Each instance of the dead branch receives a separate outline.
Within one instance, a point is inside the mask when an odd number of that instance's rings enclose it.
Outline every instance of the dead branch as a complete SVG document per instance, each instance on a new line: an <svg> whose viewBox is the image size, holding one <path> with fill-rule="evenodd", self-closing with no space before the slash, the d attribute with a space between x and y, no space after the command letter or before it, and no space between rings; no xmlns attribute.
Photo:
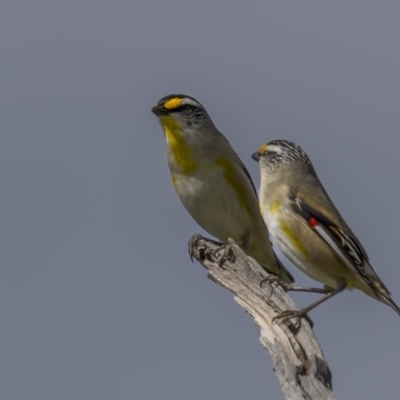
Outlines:
<svg viewBox="0 0 400 400"><path fill-rule="evenodd" d="M271 322L281 311L298 308L286 292L279 286L267 283L261 287L259 282L268 275L253 259L249 257L233 242L226 246L220 247L213 242L196 234L190 241L191 254L208 270L208 277L234 294L234 300L247 311L259 328L261 345L268 351L273 363L273 368L280 382L285 399L296 400L302 399L313 400L330 400L336 399L332 391L332 375L318 342L308 321L303 319L298 326L283 324Z"/></svg>

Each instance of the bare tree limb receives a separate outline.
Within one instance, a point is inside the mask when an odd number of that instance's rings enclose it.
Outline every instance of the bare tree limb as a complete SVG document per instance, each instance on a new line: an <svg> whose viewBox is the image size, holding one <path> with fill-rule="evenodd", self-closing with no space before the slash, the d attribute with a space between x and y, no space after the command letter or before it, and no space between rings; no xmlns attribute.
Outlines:
<svg viewBox="0 0 400 400"><path fill-rule="evenodd" d="M316 338L308 321L303 318L298 326L282 324L272 322L273 318L280 312L289 309L298 309L292 299L278 286L267 284L260 286L260 281L268 275L253 259L248 257L233 241L227 246L219 247L213 242L198 235L194 235L189 243L190 252L208 271L209 278L233 293L235 301L249 313L259 327L260 341L271 357L274 369L280 382L285 399L296 400L302 399L313 400L331 400L336 399L332 391L332 379L331 372Z"/></svg>

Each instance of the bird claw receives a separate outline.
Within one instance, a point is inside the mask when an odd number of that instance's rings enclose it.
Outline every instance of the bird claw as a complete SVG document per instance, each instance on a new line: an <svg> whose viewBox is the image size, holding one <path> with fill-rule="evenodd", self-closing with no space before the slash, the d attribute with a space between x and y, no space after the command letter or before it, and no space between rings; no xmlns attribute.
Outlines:
<svg viewBox="0 0 400 400"><path fill-rule="evenodd" d="M278 321L281 323L289 324L289 323L292 318L296 318L297 320L298 321L301 316L300 316L298 311L296 310L288 310L281 312L281 313L273 318L272 321L274 323Z"/></svg>
<svg viewBox="0 0 400 400"><path fill-rule="evenodd" d="M310 317L308 315L306 311L302 310L287 310L280 313L280 314L276 316L272 319L272 323L276 323L290 325L291 321L291 319L296 319L294 326L298 328L300 327L300 323L302 318L305 318L309 323L312 329L314 325L314 324Z"/></svg>
<svg viewBox="0 0 400 400"><path fill-rule="evenodd" d="M214 251L214 256L218 257L218 253L222 250L223 251L222 255L219 260L218 264L221 269L226 261L233 262L234 262L235 258L231 243L229 243L223 245L219 248Z"/></svg>
<svg viewBox="0 0 400 400"><path fill-rule="evenodd" d="M271 294L272 296L274 286L271 284L275 283L281 287L285 292L288 292L290 288L291 285L290 285L286 283L276 276L272 275L269 275L261 280L260 283L260 287L263 288L264 284L268 282L270 284L271 290Z"/></svg>
<svg viewBox="0 0 400 400"><path fill-rule="evenodd" d="M190 239L188 243L188 250L191 261L194 262L194 258L193 260L194 254L194 249L198 241L202 238L201 235L197 234L194 234Z"/></svg>

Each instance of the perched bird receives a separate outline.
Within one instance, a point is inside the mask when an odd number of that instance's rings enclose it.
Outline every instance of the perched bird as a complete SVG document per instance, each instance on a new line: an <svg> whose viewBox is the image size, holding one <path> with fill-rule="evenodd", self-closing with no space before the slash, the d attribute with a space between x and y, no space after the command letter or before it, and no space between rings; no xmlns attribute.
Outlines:
<svg viewBox="0 0 400 400"><path fill-rule="evenodd" d="M202 105L192 97L172 94L163 98L152 108L152 112L158 116L165 135L169 167L174 187L181 201L189 213L200 226L212 235L225 243L231 238L242 247L245 252L256 260L268 271L288 283L293 282L293 277L284 267L274 253L266 227L261 216L255 187L247 170L227 140L218 130Z"/></svg>
<svg viewBox="0 0 400 400"><path fill-rule="evenodd" d="M358 289L370 296L387 304L400 314L400 310L391 297L390 293L370 264L367 254L363 247L335 207L321 183L308 156L297 144L283 140L275 140L261 146L251 157L260 164L261 177L260 198L261 213L273 239L285 256L302 271L313 279L325 284L325 289L304 289L303 291L325 292L326 296L297 312L288 311L277 317L286 320L295 317L300 317L319 304L345 289Z"/></svg>

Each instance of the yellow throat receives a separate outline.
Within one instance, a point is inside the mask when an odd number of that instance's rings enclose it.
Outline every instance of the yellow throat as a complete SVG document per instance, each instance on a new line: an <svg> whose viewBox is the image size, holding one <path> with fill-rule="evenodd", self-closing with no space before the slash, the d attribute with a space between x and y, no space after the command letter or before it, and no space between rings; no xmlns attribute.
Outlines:
<svg viewBox="0 0 400 400"><path fill-rule="evenodd" d="M190 174L194 172L198 167L197 162L193 160L193 149L190 148L185 141L180 124L174 119L168 116L161 116L160 120L164 129L168 146L171 152L172 152L173 158L176 163L181 169L184 174Z"/></svg>

